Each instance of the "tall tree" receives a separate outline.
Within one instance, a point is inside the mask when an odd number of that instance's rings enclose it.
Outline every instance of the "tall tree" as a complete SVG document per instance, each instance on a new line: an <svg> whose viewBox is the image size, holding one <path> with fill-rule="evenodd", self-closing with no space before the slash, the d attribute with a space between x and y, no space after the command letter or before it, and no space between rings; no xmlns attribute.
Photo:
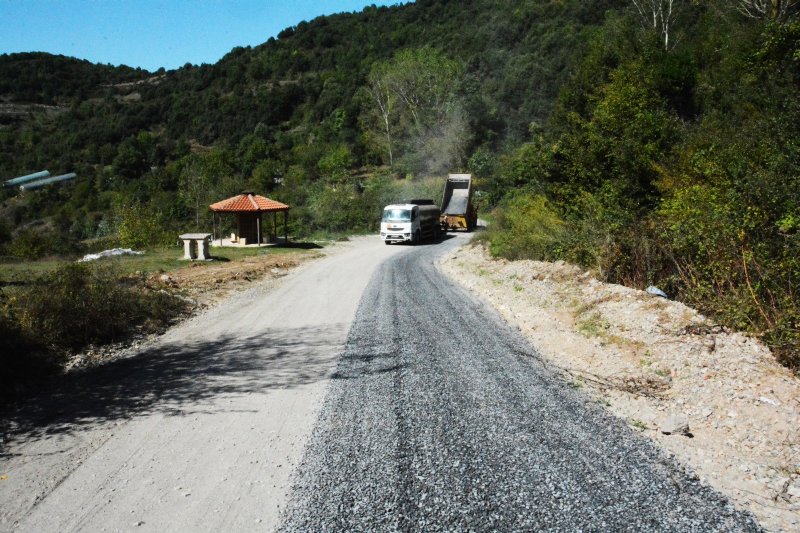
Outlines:
<svg viewBox="0 0 800 533"><path fill-rule="evenodd" d="M200 229L200 221L201 207L204 208L209 199L211 185L209 177L200 161L193 159L183 169L180 174L178 195L195 211L195 220L196 228Z"/></svg>
<svg viewBox="0 0 800 533"><path fill-rule="evenodd" d="M394 164L395 154L393 147L397 141L404 141L405 154L415 160L414 166L430 171L440 171L463 158L463 148L469 137L468 124L461 109L458 90L463 73L462 65L438 50L428 47L399 51L391 61L374 65L369 77L367 90L380 117L382 131L386 141L390 164Z"/></svg>
<svg viewBox="0 0 800 533"><path fill-rule="evenodd" d="M658 34L663 44L665 50L668 51L674 43L671 43L670 38L674 23L677 17L680 0L631 0L637 11L642 23L646 28L651 29Z"/></svg>
<svg viewBox="0 0 800 533"><path fill-rule="evenodd" d="M393 158L391 126L391 119L395 106L396 96L389 86L385 63L375 64L369 76L367 90L376 106L383 128L385 136L389 167L393 166Z"/></svg>
<svg viewBox="0 0 800 533"><path fill-rule="evenodd" d="M408 49L400 51L386 70L386 80L391 89L402 101L406 110L410 113L417 128L422 129L442 120L453 108L456 102L456 88L463 72L463 68L457 61L450 59L437 49L427 47L416 49Z"/></svg>

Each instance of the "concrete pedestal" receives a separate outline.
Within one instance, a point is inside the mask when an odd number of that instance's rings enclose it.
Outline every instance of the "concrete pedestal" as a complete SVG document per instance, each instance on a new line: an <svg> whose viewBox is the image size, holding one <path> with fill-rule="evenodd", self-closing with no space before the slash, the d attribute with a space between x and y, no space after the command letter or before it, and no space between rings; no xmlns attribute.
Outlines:
<svg viewBox="0 0 800 533"><path fill-rule="evenodd" d="M184 255L183 259L188 260L206 260L211 258L209 250L211 234L203 234L199 233L193 234L179 234L179 238L183 240L184 246Z"/></svg>

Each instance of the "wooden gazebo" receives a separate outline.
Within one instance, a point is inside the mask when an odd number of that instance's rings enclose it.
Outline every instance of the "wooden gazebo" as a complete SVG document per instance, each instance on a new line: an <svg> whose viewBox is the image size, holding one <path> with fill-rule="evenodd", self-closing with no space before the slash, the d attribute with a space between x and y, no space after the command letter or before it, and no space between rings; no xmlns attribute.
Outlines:
<svg viewBox="0 0 800 533"><path fill-rule="evenodd" d="M272 213L272 235L277 235L277 213L282 212L283 216L284 241L288 242L287 224L289 206L280 202L249 192L245 192L239 195L214 203L209 206L214 215L214 239L216 239L216 229L217 225L216 218L217 214L232 213L237 215L237 242L242 243L263 243L263 234L262 213ZM220 245L222 241L222 233L220 229Z"/></svg>

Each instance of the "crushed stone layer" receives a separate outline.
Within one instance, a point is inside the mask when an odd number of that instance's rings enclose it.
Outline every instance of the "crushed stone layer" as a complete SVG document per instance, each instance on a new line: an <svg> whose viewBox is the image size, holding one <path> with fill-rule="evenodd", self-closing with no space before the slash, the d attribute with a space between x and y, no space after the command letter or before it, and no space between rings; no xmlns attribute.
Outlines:
<svg viewBox="0 0 800 533"><path fill-rule="evenodd" d="M388 259L375 273L366 289L303 460L299 467L282 531L620 531L759 531L756 522L623 422L607 414L591 397L576 389L549 368L529 344L492 309L443 276L434 265L436 258L462 243L460 236L436 245L417 247Z"/></svg>
<svg viewBox="0 0 800 533"><path fill-rule="evenodd" d="M488 302L533 345L551 367L590 392L601 405L696 471L701 480L730 497L737 505L752 512L767 529L774 531L800 531L800 379L776 363L768 348L748 335L723 329L686 305L650 295L643 291L600 282L590 273L565 263L493 260L481 246L467 246L450 251L441 261L442 272ZM688 424L688 434L662 433L676 419Z"/></svg>

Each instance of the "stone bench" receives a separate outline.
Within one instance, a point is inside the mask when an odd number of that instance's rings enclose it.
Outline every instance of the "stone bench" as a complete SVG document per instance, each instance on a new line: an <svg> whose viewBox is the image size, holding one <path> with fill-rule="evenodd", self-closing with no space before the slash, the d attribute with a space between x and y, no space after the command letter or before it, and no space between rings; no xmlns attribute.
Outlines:
<svg viewBox="0 0 800 533"><path fill-rule="evenodd" d="M211 234L203 233L186 233L178 236L184 242L184 255L183 259L190 260L205 260L210 259L209 245L210 247Z"/></svg>

